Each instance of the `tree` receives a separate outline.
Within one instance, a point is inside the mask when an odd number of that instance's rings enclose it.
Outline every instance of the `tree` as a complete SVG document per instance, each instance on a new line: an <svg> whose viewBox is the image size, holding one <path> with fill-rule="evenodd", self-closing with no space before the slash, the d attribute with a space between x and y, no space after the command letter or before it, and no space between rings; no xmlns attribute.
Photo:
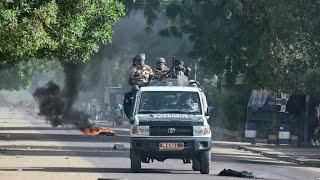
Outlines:
<svg viewBox="0 0 320 180"><path fill-rule="evenodd" d="M32 0L22 0L18 1L6 0L0 1L0 70L4 70L0 74L3 82L1 88L12 89L18 89L26 87L30 84L35 71L37 72L53 66L46 66L48 61L55 59L61 62L70 62L70 63L89 60L92 54L98 51L101 44L105 44L112 41L113 26L124 13L124 6L116 0L100 0L96 1L84 0L80 1L74 0L69 1L55 0L44 0L40 1ZM41 59L36 64L29 59Z"/></svg>
<svg viewBox="0 0 320 180"><path fill-rule="evenodd" d="M235 76L239 74L246 74L246 79L253 88L267 88L273 90L281 90L300 93L304 93L304 78L308 70L318 67L319 47L320 38L318 29L320 26L320 4L314 1L278 1L274 0L268 1L236 0L223 1L215 0L204 0L200 2L193 0L186 0L184 1L174 1L166 10L167 14L170 19L167 28L160 32L161 34L180 38L185 35L188 35L193 44L193 48L191 55L196 58L201 58L200 64L205 67L206 73L210 76L215 75L226 76L228 83L233 83Z"/></svg>
<svg viewBox="0 0 320 180"><path fill-rule="evenodd" d="M89 60L91 55L99 50L99 45L111 42L114 23L124 14L124 6L115 0L100 0L96 1L84 0L80 1L76 0L65 1L61 0L44 0L40 1L34 0L21 0L19 1L5 0L0 2L0 68L2 69L14 66L22 61L26 61L32 58L45 59L43 58L51 59L56 58L64 62L73 62Z"/></svg>

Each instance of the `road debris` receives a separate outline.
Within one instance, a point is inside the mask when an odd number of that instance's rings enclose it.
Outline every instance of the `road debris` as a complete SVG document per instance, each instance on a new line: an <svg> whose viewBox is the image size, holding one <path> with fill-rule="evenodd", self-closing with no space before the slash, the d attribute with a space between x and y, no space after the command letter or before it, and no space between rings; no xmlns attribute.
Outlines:
<svg viewBox="0 0 320 180"><path fill-rule="evenodd" d="M10 134L2 134L1 136L0 134L0 138L10 138Z"/></svg>
<svg viewBox="0 0 320 180"><path fill-rule="evenodd" d="M256 178L253 174L253 173L245 171L236 171L229 169L225 170L227 169L225 169L219 173L218 176L226 176L237 177L252 178Z"/></svg>
<svg viewBox="0 0 320 180"><path fill-rule="evenodd" d="M7 148L6 150L6 148L1 148L0 151L0 153L6 153Z"/></svg>
<svg viewBox="0 0 320 180"><path fill-rule="evenodd" d="M124 144L117 143L115 144L114 145L113 149L120 150L125 150L125 148Z"/></svg>

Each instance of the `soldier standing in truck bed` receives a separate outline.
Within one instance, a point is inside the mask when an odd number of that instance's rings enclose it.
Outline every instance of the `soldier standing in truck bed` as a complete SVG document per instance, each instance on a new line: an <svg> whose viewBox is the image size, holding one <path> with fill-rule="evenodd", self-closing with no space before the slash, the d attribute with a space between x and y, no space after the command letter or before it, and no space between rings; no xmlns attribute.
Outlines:
<svg viewBox="0 0 320 180"><path fill-rule="evenodd" d="M145 64L145 55L146 54L142 53L136 56L136 66L131 69L129 73L129 85L138 85L139 87L146 86L150 83L149 82L153 76L154 75L152 70L151 67Z"/></svg>
<svg viewBox="0 0 320 180"><path fill-rule="evenodd" d="M164 58L160 57L156 59L156 69L154 71L154 75L153 79L155 80L159 80L162 78L160 77L165 78L164 75L166 75L170 70L166 65L165 66L166 62Z"/></svg>

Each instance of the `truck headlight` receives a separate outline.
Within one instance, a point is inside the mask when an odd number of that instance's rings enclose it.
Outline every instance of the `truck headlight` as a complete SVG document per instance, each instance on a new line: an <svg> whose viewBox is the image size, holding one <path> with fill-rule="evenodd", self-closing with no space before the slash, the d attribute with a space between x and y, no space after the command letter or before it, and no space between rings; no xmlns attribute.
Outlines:
<svg viewBox="0 0 320 180"><path fill-rule="evenodd" d="M193 135L196 136L210 135L211 133L211 131L210 126L193 126Z"/></svg>
<svg viewBox="0 0 320 180"><path fill-rule="evenodd" d="M133 126L131 129L131 133L134 135L141 135L148 136L150 135L149 130L149 126Z"/></svg>

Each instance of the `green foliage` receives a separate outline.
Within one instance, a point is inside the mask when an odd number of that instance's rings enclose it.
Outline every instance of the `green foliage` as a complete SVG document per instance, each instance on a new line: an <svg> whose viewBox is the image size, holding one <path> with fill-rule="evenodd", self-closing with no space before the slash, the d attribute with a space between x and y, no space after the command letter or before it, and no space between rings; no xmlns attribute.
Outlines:
<svg viewBox="0 0 320 180"><path fill-rule="evenodd" d="M36 58L40 59L45 58L49 59L57 58L61 61L72 62L89 60L92 53L97 52L100 45L111 41L113 30L112 26L120 17L124 15L124 6L115 0L99 0L95 1L87 0L73 0L69 1L59 0L22 0L18 1L4 0L0 2L0 62L1 69L13 66L19 62L27 60L31 58Z"/></svg>
<svg viewBox="0 0 320 180"><path fill-rule="evenodd" d="M320 69L312 69L305 77L304 82L304 86L305 90L308 95L318 95L319 97L320 91Z"/></svg>
<svg viewBox="0 0 320 180"><path fill-rule="evenodd" d="M21 60L34 57L38 50L46 47L50 47L54 48L57 47L57 43L53 40L45 30L44 27L50 27L57 24L57 19L56 15L58 11L58 5L52 1L34 1L29 2L26 0L17 1L5 0L0 2L0 50L1 70L5 67L9 67L17 63Z"/></svg>
<svg viewBox="0 0 320 180"><path fill-rule="evenodd" d="M173 1L166 11L170 21L167 26L167 28L160 32L162 35L173 36L180 38L184 35L188 36L193 44L192 57L201 59L200 63L208 76L216 75L225 76L228 82L231 84L237 74L246 74L246 80L252 88L267 88L271 90L280 90L300 93L304 93L304 78L307 72L319 66L318 59L320 56L320 38L319 34L320 20L320 4L315 1L291 1L287 0L281 1L272 0L268 1L236 0L229 0L225 1L215 0L204 0L200 2L195 0L187 0L183 1Z"/></svg>
<svg viewBox="0 0 320 180"><path fill-rule="evenodd" d="M21 0L17 1L7 0L0 1L0 70L1 84L0 88L11 89L18 89L25 88L31 83L33 76L41 70L50 70L48 64L53 59L57 59L62 62L69 62L86 61L90 59L92 54L98 51L101 44L105 44L112 41L113 26L124 13L124 6L116 0L99 0L95 1L87 0L73 0L69 1L59 0ZM43 59L40 63L32 64L35 60L30 61L31 58L38 59Z"/></svg>

